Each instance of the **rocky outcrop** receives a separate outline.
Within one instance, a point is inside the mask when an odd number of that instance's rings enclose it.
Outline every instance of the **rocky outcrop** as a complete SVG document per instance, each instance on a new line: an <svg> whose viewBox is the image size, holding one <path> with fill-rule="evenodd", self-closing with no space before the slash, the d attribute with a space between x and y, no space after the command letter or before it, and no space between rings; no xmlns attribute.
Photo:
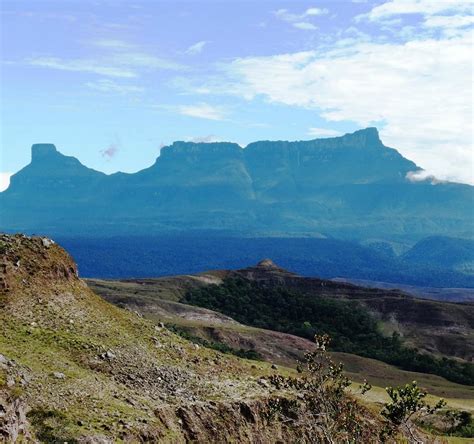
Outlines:
<svg viewBox="0 0 474 444"><path fill-rule="evenodd" d="M32 435L30 431L30 425L27 419L28 406L26 401L22 394L24 387L28 384L29 376L23 369L19 368L15 362L0 354L0 442L10 443L23 442L30 442Z"/></svg>
<svg viewBox="0 0 474 444"><path fill-rule="evenodd" d="M156 417L173 433L173 443L207 442L220 443L238 442L244 444L268 444L293 442L306 443L312 443L321 442L322 437L317 434L307 423L309 417L305 417L302 411L301 417L295 416L282 421L273 410L273 403L279 398L219 403L198 404L187 406L182 406L173 410L167 408L155 410ZM167 438L163 437L164 442Z"/></svg>
<svg viewBox="0 0 474 444"><path fill-rule="evenodd" d="M0 441L14 443L22 439L26 440L31 438L31 435L29 431L29 424L26 417L27 409L27 404L22 398L13 398L6 391L0 390Z"/></svg>

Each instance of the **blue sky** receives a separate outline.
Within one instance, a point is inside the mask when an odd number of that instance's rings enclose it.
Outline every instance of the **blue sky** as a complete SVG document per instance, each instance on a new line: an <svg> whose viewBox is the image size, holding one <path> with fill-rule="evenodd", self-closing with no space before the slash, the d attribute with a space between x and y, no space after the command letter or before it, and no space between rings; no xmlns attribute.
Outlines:
<svg viewBox="0 0 474 444"><path fill-rule="evenodd" d="M78 157L87 166L110 173L118 170L132 172L151 165L162 147L176 140L211 141L235 141L243 146L252 141L264 139L300 140L338 135L368 126L377 126L386 145L394 147L427 170L424 174L473 184L472 109L472 1L413 0L323 2L231 1L41 1L2 1L1 129L0 188L8 185L8 176L30 162L30 145L39 142L53 142L62 153Z"/></svg>

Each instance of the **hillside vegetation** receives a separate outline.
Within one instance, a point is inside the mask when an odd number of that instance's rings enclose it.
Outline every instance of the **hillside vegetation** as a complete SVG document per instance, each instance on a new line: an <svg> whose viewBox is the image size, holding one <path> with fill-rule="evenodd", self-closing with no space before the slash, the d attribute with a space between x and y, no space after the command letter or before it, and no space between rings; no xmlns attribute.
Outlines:
<svg viewBox="0 0 474 444"><path fill-rule="evenodd" d="M2 235L0 239L0 394L0 436L9 443L17 439L26 441L83 443L148 442L178 443L183 442L298 442L320 442L328 432L336 439L377 442L383 419L353 401L348 394L338 394L331 406L315 403L311 393L302 392L303 398L295 403L297 392L290 387L278 387L271 382L276 371L265 363L245 360L194 344L132 313L113 306L91 292L78 277L76 265L66 253L49 239ZM341 421L342 406L350 407L350 420ZM296 373L282 369L283 376Z"/></svg>
<svg viewBox="0 0 474 444"><path fill-rule="evenodd" d="M293 334L310 339L316 334L329 334L334 340L334 350L346 352L377 359L409 370L436 374L458 383L474 385L474 365L466 362L462 363L451 359L437 358L431 355L420 353L415 349L404 346L399 334L395 333L389 337L383 335L379 328L377 321L366 309L355 301L318 297L281 288L273 288L243 279L224 279L221 285L211 285L192 290L185 295L183 302L221 312L245 324Z"/></svg>

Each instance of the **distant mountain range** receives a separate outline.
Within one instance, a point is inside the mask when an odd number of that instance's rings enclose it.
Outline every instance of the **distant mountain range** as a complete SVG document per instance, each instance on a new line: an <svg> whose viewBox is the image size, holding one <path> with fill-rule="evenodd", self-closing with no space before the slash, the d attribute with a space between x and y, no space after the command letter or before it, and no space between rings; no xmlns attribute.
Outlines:
<svg viewBox="0 0 474 444"><path fill-rule="evenodd" d="M452 238L426 238L416 244L404 254L396 255L387 243L363 245L345 240L299 237L232 237L201 233L182 233L173 235L149 236L116 236L108 238L99 238L87 236L71 237L55 237L56 241L65 246L76 260L82 277L108 278L119 279L137 277L153 277L190 274L210 269L239 269L264 257L271 257L285 268L305 276L317 276L328 279L342 278L365 285L388 288L398 288L402 285L417 286L406 291L430 298L452 300L473 300L474 272L465 265L474 263L474 249L467 250L472 241ZM445 260L427 263L428 252L424 256L423 251L431 251L431 255L440 257L444 254ZM457 248L456 245L465 246L466 250ZM451 257L458 257L458 261L452 262Z"/></svg>
<svg viewBox="0 0 474 444"><path fill-rule="evenodd" d="M406 176L421 169L394 150L383 145L374 127L340 137L299 142L265 141L251 143L244 149L234 143L206 143L176 142L162 149L161 154L152 166L133 174L119 173L108 175L86 167L75 158L63 155L51 144L33 144L31 163L11 177L11 186L0 195L0 230L44 233L50 235L82 235L103 237L113 235L150 234L195 230L210 230L240 235L333 237L360 240L394 240L413 243L427 236L438 235L469 238L473 237L473 217L474 187L464 184L409 180Z"/></svg>

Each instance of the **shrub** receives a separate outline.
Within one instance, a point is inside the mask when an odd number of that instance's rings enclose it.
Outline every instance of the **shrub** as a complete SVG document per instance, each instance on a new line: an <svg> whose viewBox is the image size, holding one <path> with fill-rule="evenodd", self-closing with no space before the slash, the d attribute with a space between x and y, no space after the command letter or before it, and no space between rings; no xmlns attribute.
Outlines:
<svg viewBox="0 0 474 444"><path fill-rule="evenodd" d="M330 340L328 335L315 336L316 348L314 352L308 352L303 362L299 363L300 376L296 378L277 375L271 376L271 382L277 389L291 389L297 392L297 397L291 404L290 409L285 405L274 402L273 406L277 413L273 412L273 418L277 414L283 417L279 419L292 423L297 428L299 414L312 415L312 432L315 436L313 438L315 442L362 442L367 443L378 442L378 432L376 423L372 421L367 410L349 395L346 391L351 382L344 374L342 364L336 364L326 350ZM364 389L369 389L368 384L364 384Z"/></svg>
<svg viewBox="0 0 474 444"><path fill-rule="evenodd" d="M394 365L406 370L436 374L449 380L463 384L474 384L474 365L470 363L461 363L451 359L435 357L405 346L397 333L388 338L380 332L376 319L362 306L353 301L344 300L321 296L314 296L277 287L269 287L243 279L233 279L227 278L219 285L212 285L189 291L185 296L183 302L221 312L245 324L292 334L309 339L313 338L315 334L327 334L331 336L334 350L372 358Z"/></svg>
<svg viewBox="0 0 474 444"><path fill-rule="evenodd" d="M403 386L395 387L387 387L386 390L390 398L389 402L385 403L381 414L387 419L388 423L385 432L390 435L395 430L401 430L406 432L415 442L420 442L415 431L415 421L421 420L423 416L431 415L446 405L446 402L442 399L433 407L429 406L424 399L428 395L418 387L416 380Z"/></svg>

